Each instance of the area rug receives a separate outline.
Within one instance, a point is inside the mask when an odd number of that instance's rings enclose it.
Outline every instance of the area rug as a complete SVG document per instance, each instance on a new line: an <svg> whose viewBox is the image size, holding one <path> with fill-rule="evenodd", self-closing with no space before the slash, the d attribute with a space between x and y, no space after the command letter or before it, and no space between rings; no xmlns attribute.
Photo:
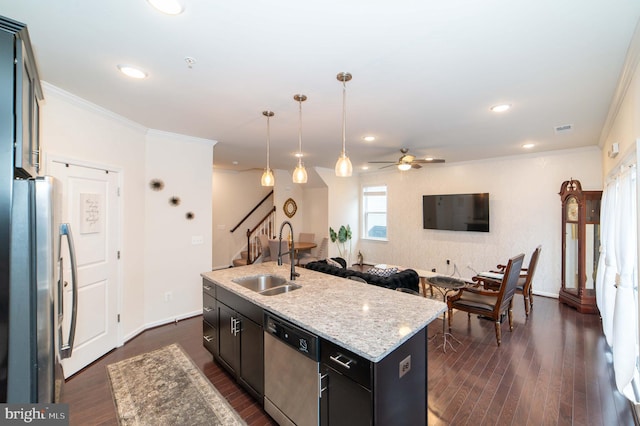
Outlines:
<svg viewBox="0 0 640 426"><path fill-rule="evenodd" d="M226 426L246 424L195 365L178 344L173 344L163 348L108 365L107 368L120 425L127 426L160 425L217 425Z"/></svg>

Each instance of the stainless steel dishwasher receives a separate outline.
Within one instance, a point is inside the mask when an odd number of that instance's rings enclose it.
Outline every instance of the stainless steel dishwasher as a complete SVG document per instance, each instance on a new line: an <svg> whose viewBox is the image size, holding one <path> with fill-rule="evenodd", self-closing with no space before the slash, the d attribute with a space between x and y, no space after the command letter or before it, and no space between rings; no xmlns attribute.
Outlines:
<svg viewBox="0 0 640 426"><path fill-rule="evenodd" d="M280 425L315 426L319 425L319 397L320 393L319 352L319 341L318 337L282 319L265 313L264 344L264 409Z"/></svg>

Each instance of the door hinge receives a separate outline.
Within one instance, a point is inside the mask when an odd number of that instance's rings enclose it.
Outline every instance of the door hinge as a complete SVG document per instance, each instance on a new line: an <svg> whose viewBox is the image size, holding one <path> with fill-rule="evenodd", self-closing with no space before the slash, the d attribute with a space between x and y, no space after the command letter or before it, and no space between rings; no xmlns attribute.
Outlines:
<svg viewBox="0 0 640 426"><path fill-rule="evenodd" d="M120 323L120 314L117 314L117 322Z"/></svg>
<svg viewBox="0 0 640 426"><path fill-rule="evenodd" d="M117 259L120 259L121 257L121 252L119 251L117 251Z"/></svg>
<svg viewBox="0 0 640 426"><path fill-rule="evenodd" d="M119 197L121 195L120 191L120 187L117 187L117 196Z"/></svg>

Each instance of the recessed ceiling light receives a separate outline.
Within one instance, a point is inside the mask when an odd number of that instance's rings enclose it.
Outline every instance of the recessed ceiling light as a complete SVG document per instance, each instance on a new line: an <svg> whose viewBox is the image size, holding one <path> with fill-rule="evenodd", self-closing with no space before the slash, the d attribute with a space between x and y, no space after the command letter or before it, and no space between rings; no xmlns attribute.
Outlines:
<svg viewBox="0 0 640 426"><path fill-rule="evenodd" d="M501 105L496 105L490 108L491 111L494 112L504 112L510 109L512 105L508 104L499 104Z"/></svg>
<svg viewBox="0 0 640 426"><path fill-rule="evenodd" d="M183 12L184 8L180 0L147 0L153 7L163 13L171 15L177 15Z"/></svg>
<svg viewBox="0 0 640 426"><path fill-rule="evenodd" d="M121 72L129 77L138 79L142 79L147 77L148 75L147 73L135 67L128 65L117 65L118 68Z"/></svg>
<svg viewBox="0 0 640 426"><path fill-rule="evenodd" d="M369 166L362 166L361 169L364 170L368 170L369 168Z"/></svg>
<svg viewBox="0 0 640 426"><path fill-rule="evenodd" d="M535 145L534 143L526 143L522 145L522 148L527 149L531 149L536 146Z"/></svg>
<svg viewBox="0 0 640 426"><path fill-rule="evenodd" d="M364 136L363 139L364 140L368 142L371 142L375 140L376 139L375 136Z"/></svg>

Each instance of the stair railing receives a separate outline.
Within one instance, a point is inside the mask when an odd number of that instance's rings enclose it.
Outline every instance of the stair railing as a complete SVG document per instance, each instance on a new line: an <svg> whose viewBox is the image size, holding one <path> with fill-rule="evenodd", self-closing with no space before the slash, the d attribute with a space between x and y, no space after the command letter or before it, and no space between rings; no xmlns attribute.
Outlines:
<svg viewBox="0 0 640 426"><path fill-rule="evenodd" d="M251 264L262 254L262 248L258 240L258 236L262 234L267 235L269 239L273 237L275 226L275 217L276 207L274 206L261 220L253 229L248 229L246 233L247 239L247 265Z"/></svg>
<svg viewBox="0 0 640 426"><path fill-rule="evenodd" d="M247 229L246 233L247 241L247 264L252 264L261 253L261 248L258 242L258 235L263 234L267 235L270 239L273 234L275 227L275 215L276 207L274 206L258 223L253 229ZM257 203L254 208L242 218L237 225L230 229L231 234L232 233L237 230L244 222L248 220L253 213L270 197L274 194L272 189L262 200Z"/></svg>

